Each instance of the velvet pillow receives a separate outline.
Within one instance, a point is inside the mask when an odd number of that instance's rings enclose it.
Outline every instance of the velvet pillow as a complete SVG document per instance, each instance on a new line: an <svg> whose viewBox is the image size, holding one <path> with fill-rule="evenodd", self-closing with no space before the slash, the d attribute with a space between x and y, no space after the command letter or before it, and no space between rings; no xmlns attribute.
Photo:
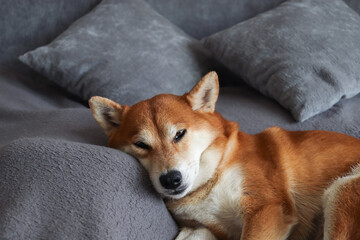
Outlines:
<svg viewBox="0 0 360 240"><path fill-rule="evenodd" d="M110 98L122 104L132 104L157 94L164 93L182 94L190 89L200 79L202 75L213 69L212 61L209 53L200 42L190 37L157 13L142 0L104 0L91 12L74 23L56 39L48 45L36 49L21 56L20 60L49 78L72 93L86 100L95 95L99 95Z"/></svg>
<svg viewBox="0 0 360 240"><path fill-rule="evenodd" d="M360 92L360 16L340 0L290 0L271 10L202 40L205 46L213 52L215 57L240 76L250 85L262 93L275 99L286 108L290 110L297 121L303 121L330 108L342 98L350 98Z"/></svg>

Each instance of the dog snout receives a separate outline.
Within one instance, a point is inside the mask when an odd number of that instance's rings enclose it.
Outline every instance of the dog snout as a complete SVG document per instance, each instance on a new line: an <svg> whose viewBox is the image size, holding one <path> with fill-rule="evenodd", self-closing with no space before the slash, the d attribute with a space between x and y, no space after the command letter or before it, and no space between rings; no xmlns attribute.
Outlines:
<svg viewBox="0 0 360 240"><path fill-rule="evenodd" d="M162 174L160 177L160 182L162 186L166 189L169 189L174 190L180 186L182 182L182 175L180 171L175 170L171 170L165 174Z"/></svg>

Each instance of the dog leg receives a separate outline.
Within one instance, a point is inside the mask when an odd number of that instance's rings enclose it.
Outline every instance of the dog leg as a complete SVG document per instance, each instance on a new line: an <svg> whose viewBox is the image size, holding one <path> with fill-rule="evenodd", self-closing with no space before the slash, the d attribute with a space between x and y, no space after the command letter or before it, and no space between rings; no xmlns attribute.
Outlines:
<svg viewBox="0 0 360 240"><path fill-rule="evenodd" d="M263 207L251 214L245 217L241 240L285 240L289 235L291 229L297 222L296 216L286 215L284 213L284 208L280 205L270 205Z"/></svg>
<svg viewBox="0 0 360 240"><path fill-rule="evenodd" d="M347 176L337 179L326 191L324 195L324 215L325 219L324 226L324 240L347 240L360 239L360 165Z"/></svg>
<svg viewBox="0 0 360 240"><path fill-rule="evenodd" d="M182 228L175 240L216 240L216 238L208 229L204 228L193 229L191 228Z"/></svg>

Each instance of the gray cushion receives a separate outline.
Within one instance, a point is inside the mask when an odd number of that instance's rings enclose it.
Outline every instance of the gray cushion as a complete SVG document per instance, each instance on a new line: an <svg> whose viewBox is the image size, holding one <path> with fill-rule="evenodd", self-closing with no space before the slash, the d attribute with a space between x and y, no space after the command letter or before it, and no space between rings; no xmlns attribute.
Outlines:
<svg viewBox="0 0 360 240"><path fill-rule="evenodd" d="M249 84L266 95L272 97L285 107L291 111L296 120L303 121L314 115L327 110L342 98L350 98L360 92L360 16L351 9L341 0L290 0L276 8L226 30L204 39L204 44L215 54L216 58L240 76Z"/></svg>
<svg viewBox="0 0 360 240"><path fill-rule="evenodd" d="M193 39L162 17L144 2L140 0L105 0L91 12L77 21L54 41L48 45L37 49L24 55L20 59L25 63L32 67L74 94L86 100L95 95L107 97L117 101L122 104L132 104L160 93L182 94L187 91L207 72L213 68L209 53L198 41Z"/></svg>

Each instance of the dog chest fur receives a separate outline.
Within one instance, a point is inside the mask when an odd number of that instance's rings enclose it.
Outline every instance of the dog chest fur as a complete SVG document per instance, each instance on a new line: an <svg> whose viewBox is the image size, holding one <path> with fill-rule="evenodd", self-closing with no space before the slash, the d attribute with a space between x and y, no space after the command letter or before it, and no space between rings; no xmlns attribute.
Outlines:
<svg viewBox="0 0 360 240"><path fill-rule="evenodd" d="M194 193L196 195L190 195L191 198L183 198L185 199L174 202L172 201L168 204L174 215L180 223L183 222L195 221L203 224L208 228L213 230L213 232L218 232L227 233L227 237L230 239L240 239L243 222L242 212L240 202L242 191L242 176L240 167L237 165L228 169L220 175L217 183L207 195L203 196L198 196L197 193L201 195L201 190Z"/></svg>

